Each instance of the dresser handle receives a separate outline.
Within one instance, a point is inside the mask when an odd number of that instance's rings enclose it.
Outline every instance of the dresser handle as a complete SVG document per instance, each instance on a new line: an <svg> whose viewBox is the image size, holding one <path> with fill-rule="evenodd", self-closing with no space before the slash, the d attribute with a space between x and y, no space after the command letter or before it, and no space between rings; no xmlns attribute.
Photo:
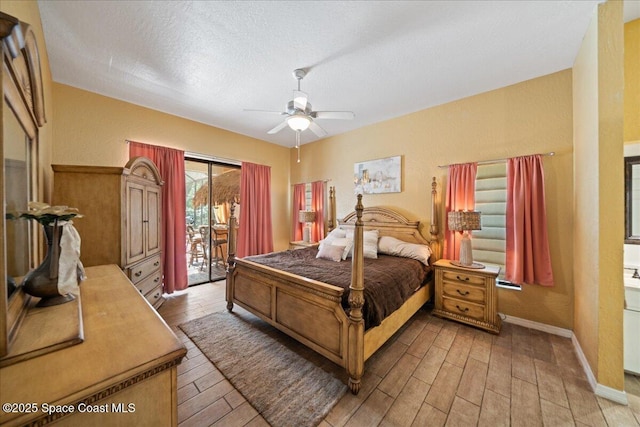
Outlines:
<svg viewBox="0 0 640 427"><path fill-rule="evenodd" d="M139 271L135 273L134 276L139 277L141 276L142 272L143 271Z"/></svg>
<svg viewBox="0 0 640 427"><path fill-rule="evenodd" d="M466 312L465 313L469 311L469 308L468 307L462 308L458 305L456 305L456 308L462 312Z"/></svg>
<svg viewBox="0 0 640 427"><path fill-rule="evenodd" d="M456 278L461 281L469 281L469 277L462 278L458 275L457 274Z"/></svg>
<svg viewBox="0 0 640 427"><path fill-rule="evenodd" d="M159 266L159 261L156 261L154 264L155 267Z"/></svg>
<svg viewBox="0 0 640 427"><path fill-rule="evenodd" d="M154 281L154 283L158 283L158 282L160 279L158 276Z"/></svg>
<svg viewBox="0 0 640 427"><path fill-rule="evenodd" d="M469 291L462 292L458 289L455 290L459 293L459 295L463 296L467 296L469 293Z"/></svg>

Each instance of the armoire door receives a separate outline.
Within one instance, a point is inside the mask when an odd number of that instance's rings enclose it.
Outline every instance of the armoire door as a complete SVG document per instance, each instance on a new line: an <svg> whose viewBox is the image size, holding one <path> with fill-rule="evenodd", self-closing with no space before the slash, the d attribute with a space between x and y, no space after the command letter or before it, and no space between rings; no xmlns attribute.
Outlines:
<svg viewBox="0 0 640 427"><path fill-rule="evenodd" d="M146 187L145 191L146 201L146 215L145 222L146 226L145 233L145 243L146 257L161 252L161 187Z"/></svg>
<svg viewBox="0 0 640 427"><path fill-rule="evenodd" d="M134 182L126 182L125 205L128 207L125 212L127 224L124 229L126 233L126 237L123 242L125 246L125 265L129 265L145 258L146 242L145 243L146 225L146 210L145 186Z"/></svg>

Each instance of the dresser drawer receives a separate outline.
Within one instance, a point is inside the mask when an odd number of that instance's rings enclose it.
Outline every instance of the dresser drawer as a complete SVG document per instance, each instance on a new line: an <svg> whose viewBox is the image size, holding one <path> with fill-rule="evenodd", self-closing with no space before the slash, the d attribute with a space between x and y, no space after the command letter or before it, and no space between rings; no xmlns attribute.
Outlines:
<svg viewBox="0 0 640 427"><path fill-rule="evenodd" d="M465 272L459 271L443 271L443 278L445 281L449 281L480 286L485 286L485 281L484 277L477 275L469 274Z"/></svg>
<svg viewBox="0 0 640 427"><path fill-rule="evenodd" d="M443 296L447 296L466 301L472 301L481 304L485 304L485 288L483 287L466 285L460 282L445 282L443 284Z"/></svg>
<svg viewBox="0 0 640 427"><path fill-rule="evenodd" d="M160 258L160 254L158 254L142 261L139 263L127 268L127 275L134 285L144 279L155 271L160 271L160 265L161 263Z"/></svg>
<svg viewBox="0 0 640 427"><path fill-rule="evenodd" d="M142 295L146 295L153 289L157 287L162 285L162 275L159 269L156 272L148 276L141 281L135 284L135 287L139 290Z"/></svg>
<svg viewBox="0 0 640 427"><path fill-rule="evenodd" d="M161 304L163 300L162 295L162 287L163 286L159 285L155 288L154 288L148 293L144 295L145 298L153 307L157 308Z"/></svg>
<svg viewBox="0 0 640 427"><path fill-rule="evenodd" d="M485 320L485 308L483 305L479 305L472 303L463 301L456 299L443 298L443 308L448 312L475 319L481 321Z"/></svg>

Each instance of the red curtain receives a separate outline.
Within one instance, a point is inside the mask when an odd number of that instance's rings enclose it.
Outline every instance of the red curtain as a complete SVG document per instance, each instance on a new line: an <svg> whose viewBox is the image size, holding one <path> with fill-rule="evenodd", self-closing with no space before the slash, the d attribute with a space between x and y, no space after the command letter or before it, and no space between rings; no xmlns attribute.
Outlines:
<svg viewBox="0 0 640 427"><path fill-rule="evenodd" d="M184 152L179 150L129 141L129 157L145 156L151 160L157 167L164 182L162 193L163 198L162 215L162 246L164 281L164 293L172 293L176 290L182 290L188 287L185 246L186 224L185 214L186 210L185 185Z"/></svg>
<svg viewBox="0 0 640 427"><path fill-rule="evenodd" d="M295 184L293 190L293 198L292 221L292 241L299 241L303 239L303 224L298 221L299 216L298 212L305 209L305 183L300 184Z"/></svg>
<svg viewBox="0 0 640 427"><path fill-rule="evenodd" d="M325 229L324 224L324 213L326 185L324 181L316 181L311 184L312 196L311 210L316 211L316 219L311 228L311 241L318 242L324 238Z"/></svg>
<svg viewBox="0 0 640 427"><path fill-rule="evenodd" d="M507 163L506 249L506 258L505 279L515 283L538 284L544 286L553 286L554 282L548 241L543 168L541 155L534 155L509 159Z"/></svg>
<svg viewBox="0 0 640 427"><path fill-rule="evenodd" d="M447 216L449 212L459 210L475 210L475 183L477 168L477 163L468 163L464 164L449 165L448 171L445 210L445 217L444 221L445 229L444 252L443 257L452 260L459 260L460 244L462 237L462 233L453 231L449 231L448 226Z"/></svg>
<svg viewBox="0 0 640 427"><path fill-rule="evenodd" d="M243 162L242 166L240 196L241 213L240 213L236 255L242 257L272 252L273 246L271 211L271 196L270 186L271 174L270 167L251 163Z"/></svg>

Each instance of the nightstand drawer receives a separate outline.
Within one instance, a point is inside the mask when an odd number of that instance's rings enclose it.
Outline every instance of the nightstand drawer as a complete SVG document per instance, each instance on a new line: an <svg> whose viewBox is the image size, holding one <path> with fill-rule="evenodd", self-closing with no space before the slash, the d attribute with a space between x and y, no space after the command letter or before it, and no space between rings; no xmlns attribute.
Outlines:
<svg viewBox="0 0 640 427"><path fill-rule="evenodd" d="M470 303L456 299L443 298L443 308L448 312L475 319L481 321L483 321L485 317L485 308L483 305L479 305L472 303Z"/></svg>
<svg viewBox="0 0 640 427"><path fill-rule="evenodd" d="M456 299L475 302L484 305L485 299L485 287L471 286L457 282L458 283L450 282L443 282L443 296L451 297Z"/></svg>
<svg viewBox="0 0 640 427"><path fill-rule="evenodd" d="M485 280L483 276L475 275L460 271L443 271L443 279L446 280L461 283L474 285L481 286L485 287Z"/></svg>

